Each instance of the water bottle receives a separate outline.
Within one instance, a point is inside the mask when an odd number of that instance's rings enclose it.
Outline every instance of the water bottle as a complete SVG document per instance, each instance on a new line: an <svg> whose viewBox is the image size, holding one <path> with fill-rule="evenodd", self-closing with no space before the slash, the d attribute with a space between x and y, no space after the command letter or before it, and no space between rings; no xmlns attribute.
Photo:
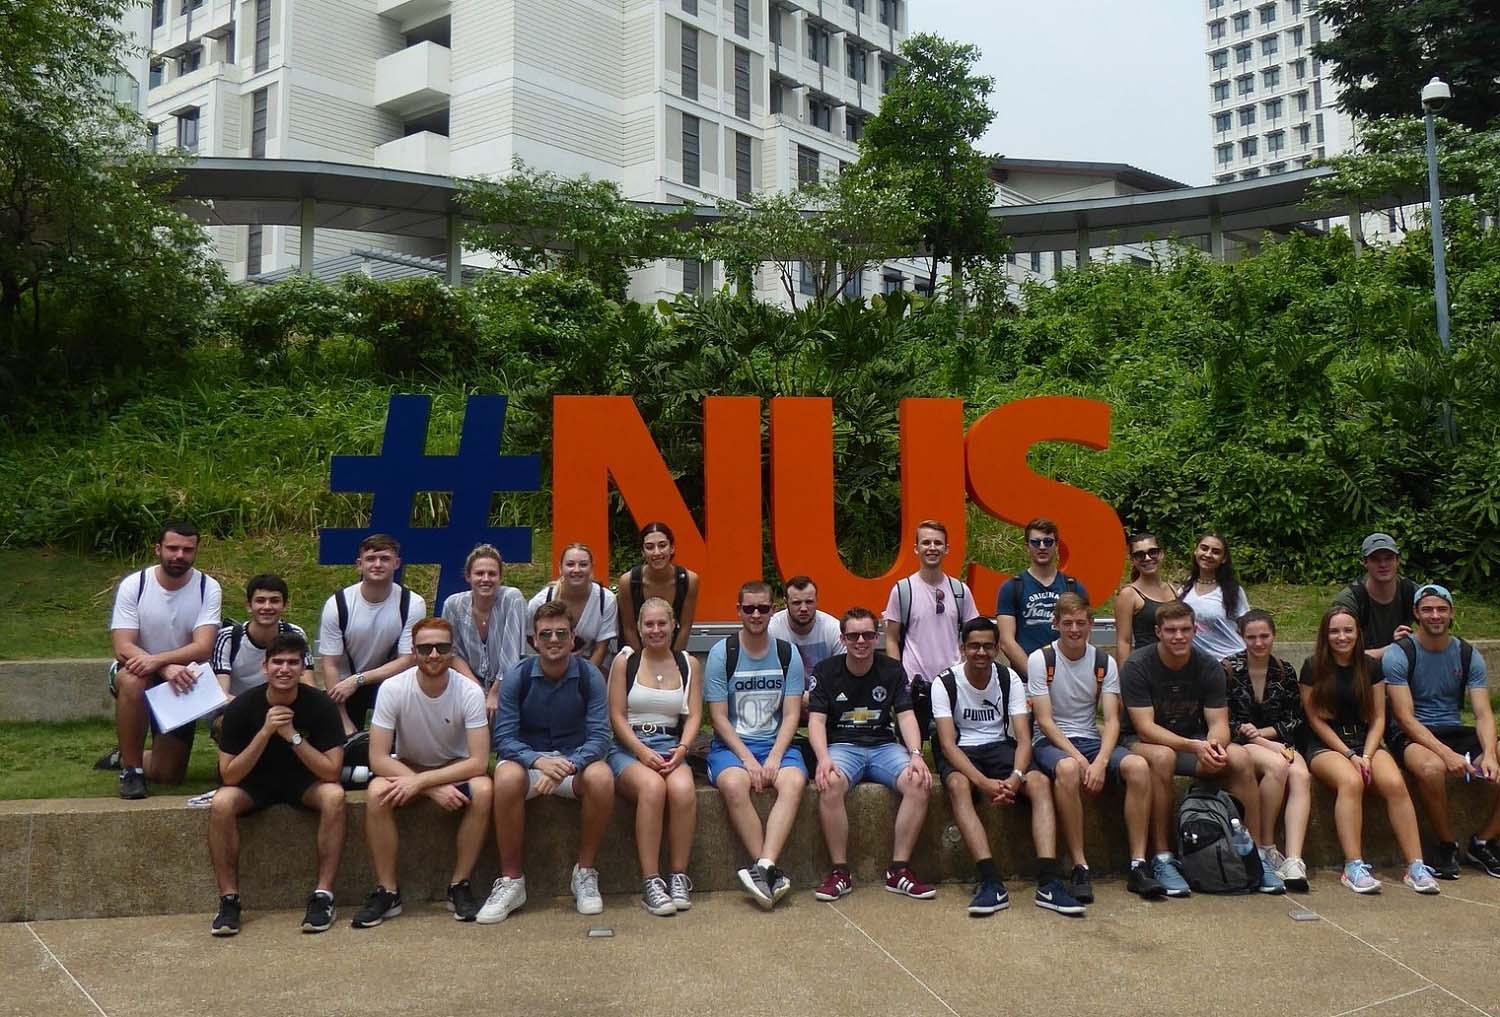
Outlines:
<svg viewBox="0 0 1500 1017"><path fill-rule="evenodd" d="M1232 830L1231 841L1237 853L1242 857L1249 857L1256 849L1253 839L1245 829L1238 818L1231 818L1231 824Z"/></svg>

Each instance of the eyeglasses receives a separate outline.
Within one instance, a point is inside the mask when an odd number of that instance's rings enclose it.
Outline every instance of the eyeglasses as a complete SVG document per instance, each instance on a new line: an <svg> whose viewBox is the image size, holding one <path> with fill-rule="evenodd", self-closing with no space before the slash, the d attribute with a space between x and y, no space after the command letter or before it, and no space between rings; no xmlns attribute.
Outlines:
<svg viewBox="0 0 1500 1017"><path fill-rule="evenodd" d="M1028 538L1027 543L1034 548L1050 548L1056 544L1056 537L1052 536L1047 536L1036 538Z"/></svg>
<svg viewBox="0 0 1500 1017"><path fill-rule="evenodd" d="M1160 547L1154 547L1150 548L1140 549L1131 552L1131 559L1138 561L1142 561L1158 559L1162 556L1162 551Z"/></svg>
<svg viewBox="0 0 1500 1017"><path fill-rule="evenodd" d="M441 656L445 656L452 652L453 644L450 642L438 642L440 643L420 644L414 644L413 649L417 657L425 657L429 656L434 652Z"/></svg>
<svg viewBox="0 0 1500 1017"><path fill-rule="evenodd" d="M773 609L772 605L768 604L740 604L739 608L741 612L749 615L766 615L771 613Z"/></svg>
<svg viewBox="0 0 1500 1017"><path fill-rule="evenodd" d="M861 631L859 632L845 633L842 637L846 643L853 642L874 642L877 638L877 633L874 631Z"/></svg>
<svg viewBox="0 0 1500 1017"><path fill-rule="evenodd" d="M561 642L566 641L570 638L572 633L570 629L548 629L535 632L535 640L539 642Z"/></svg>

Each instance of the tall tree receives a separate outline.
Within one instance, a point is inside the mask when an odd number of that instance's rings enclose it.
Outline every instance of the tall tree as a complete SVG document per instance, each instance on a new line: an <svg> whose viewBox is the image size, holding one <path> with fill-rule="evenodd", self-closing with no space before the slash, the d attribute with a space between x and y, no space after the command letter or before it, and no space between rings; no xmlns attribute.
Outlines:
<svg viewBox="0 0 1500 1017"><path fill-rule="evenodd" d="M1333 64L1331 75L1340 87L1339 107L1345 111L1368 119L1421 113L1419 91L1435 75L1451 84L1454 96L1442 114L1451 121L1477 130L1487 127L1500 113L1500 7L1492 0L1322 0L1317 13L1333 29L1311 50L1316 58Z"/></svg>
<svg viewBox="0 0 1500 1017"><path fill-rule="evenodd" d="M934 277L940 262L951 262L956 294L962 302L962 282L966 265L1001 258L1007 246L989 209L995 204L994 186L989 177L990 156L976 147L995 116L987 101L994 88L994 79L974 71L981 52L973 45L954 43L932 34L921 33L908 37L901 50L903 62L892 77L878 114L869 121L860 140L861 166L881 186L900 192L916 213L927 256L932 260Z"/></svg>

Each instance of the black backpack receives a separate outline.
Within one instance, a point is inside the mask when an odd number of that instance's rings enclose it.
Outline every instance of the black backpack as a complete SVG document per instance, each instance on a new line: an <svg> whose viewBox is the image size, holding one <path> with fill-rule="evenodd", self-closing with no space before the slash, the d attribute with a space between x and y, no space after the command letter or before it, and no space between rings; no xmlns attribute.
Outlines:
<svg viewBox="0 0 1500 1017"><path fill-rule="evenodd" d="M1195 782L1179 804L1177 823L1178 850L1184 876L1193 891L1214 894L1247 894L1259 888L1263 869L1258 850L1252 849L1248 856L1241 856L1234 846L1232 820L1243 820L1243 813L1233 797L1226 791Z"/></svg>
<svg viewBox="0 0 1500 1017"><path fill-rule="evenodd" d="M1468 694L1467 682L1471 672L1474 654L1474 646L1456 635L1452 637L1459 644L1460 652L1461 675L1459 684L1458 705L1461 714L1467 702ZM1400 648L1405 656L1407 665L1407 680L1409 685L1416 669L1417 653L1414 637L1408 635L1396 640L1392 645ZM1391 718L1390 728L1395 728L1394 718Z"/></svg>
<svg viewBox="0 0 1500 1017"><path fill-rule="evenodd" d="M1373 623L1373 602L1362 580L1349 584L1347 589L1356 604L1356 617L1361 633L1368 633ZM1395 603L1407 605L1404 617L1408 625L1412 622L1414 615L1412 604L1416 590L1416 583L1402 576L1398 581Z"/></svg>
<svg viewBox="0 0 1500 1017"><path fill-rule="evenodd" d="M723 641L725 649L725 671L726 679L732 678L736 670L740 649L738 634L726 637ZM784 681L787 675L792 656L795 650L790 642L778 638L773 640L776 646L777 654Z"/></svg>
<svg viewBox="0 0 1500 1017"><path fill-rule="evenodd" d="M400 629L394 642L381 663L387 663L399 657L400 634L404 633L409 614L411 599L411 591L402 585L400 589L399 608ZM334 596L341 637L347 629L349 617L349 607L345 589L341 588L335 592ZM351 674L357 672L351 652L345 639L345 657Z"/></svg>
<svg viewBox="0 0 1500 1017"><path fill-rule="evenodd" d="M957 689L958 677L954 668L949 667L938 676L938 680L943 686L950 702L950 717L955 729L955 744L957 741L960 728ZM1011 729L1009 706L1009 668L997 678L1001 693L1001 705L1002 717L1007 735L1007 741L1014 744L1016 740Z"/></svg>

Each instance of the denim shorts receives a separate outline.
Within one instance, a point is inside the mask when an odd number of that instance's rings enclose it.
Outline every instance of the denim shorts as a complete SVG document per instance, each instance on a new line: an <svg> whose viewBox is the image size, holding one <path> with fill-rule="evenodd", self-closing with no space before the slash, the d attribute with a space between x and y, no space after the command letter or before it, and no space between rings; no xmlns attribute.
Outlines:
<svg viewBox="0 0 1500 1017"><path fill-rule="evenodd" d="M912 762L908 750L893 742L875 746L863 746L840 742L828 745L828 756L852 786L867 780L878 783L894 790L900 776Z"/></svg>
<svg viewBox="0 0 1500 1017"><path fill-rule="evenodd" d="M743 769L743 765L737 755L716 737L711 744L707 760L710 783L716 784L720 774L731 768ZM757 762L764 763L774 745L774 739L743 739L745 745ZM781 760L781 767L798 770L806 777L808 772L800 752L790 745Z"/></svg>
<svg viewBox="0 0 1500 1017"><path fill-rule="evenodd" d="M662 731L652 734L642 734L637 732L636 736L646 746L664 757L668 756L679 743L679 738L666 731ZM620 777L626 769L640 761L634 753L622 746L619 741L612 742L607 761L616 778Z"/></svg>
<svg viewBox="0 0 1500 1017"><path fill-rule="evenodd" d="M1033 756L1037 767L1050 779L1055 779L1055 768L1064 758L1071 758L1064 751L1048 741L1035 742ZM1101 743L1096 739L1071 739L1072 743L1091 763L1095 761L1101 748ZM1131 754L1127 748L1117 745L1112 751L1107 763L1107 772L1118 779L1122 762Z"/></svg>

